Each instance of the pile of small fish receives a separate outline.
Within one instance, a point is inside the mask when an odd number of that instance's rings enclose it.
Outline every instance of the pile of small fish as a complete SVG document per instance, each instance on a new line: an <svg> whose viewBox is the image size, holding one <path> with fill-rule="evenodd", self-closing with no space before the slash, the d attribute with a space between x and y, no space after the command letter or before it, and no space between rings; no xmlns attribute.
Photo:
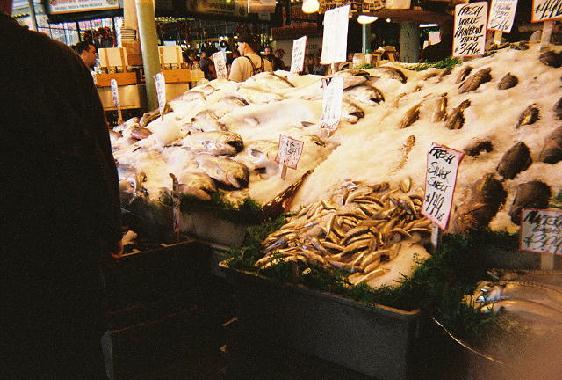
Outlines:
<svg viewBox="0 0 562 380"><path fill-rule="evenodd" d="M304 207L281 228L268 236L262 243L264 257L255 262L258 267L267 268L288 261L344 270L350 273L349 280L355 284L367 281L386 273L385 269L380 267L381 263L395 258L399 253L402 240L412 238L414 233L427 234L430 230L430 221L420 214L423 198L422 190L411 191L412 180L408 179L401 182L398 187L392 188L385 182L374 186L355 181L346 181L333 193L330 199L318 201Z"/></svg>

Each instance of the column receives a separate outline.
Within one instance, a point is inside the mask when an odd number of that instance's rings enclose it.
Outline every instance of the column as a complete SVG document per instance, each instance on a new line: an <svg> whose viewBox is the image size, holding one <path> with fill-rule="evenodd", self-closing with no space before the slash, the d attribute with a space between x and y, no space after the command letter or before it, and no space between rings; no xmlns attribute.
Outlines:
<svg viewBox="0 0 562 380"><path fill-rule="evenodd" d="M148 110L155 110L158 106L157 97L154 80L154 76L160 71L160 66L157 41L157 37L155 21L155 7L154 0L135 0L136 11L138 18L139 33L140 37L144 71L148 104Z"/></svg>
<svg viewBox="0 0 562 380"><path fill-rule="evenodd" d="M400 61L405 62L418 62L420 57L420 38L419 33L418 24L413 22L404 22L400 24Z"/></svg>

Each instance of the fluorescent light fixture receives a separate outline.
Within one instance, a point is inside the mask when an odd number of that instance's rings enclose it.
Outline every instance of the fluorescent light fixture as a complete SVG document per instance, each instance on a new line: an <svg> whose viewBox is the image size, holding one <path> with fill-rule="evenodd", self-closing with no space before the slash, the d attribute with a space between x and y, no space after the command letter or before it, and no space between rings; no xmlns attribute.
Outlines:
<svg viewBox="0 0 562 380"><path fill-rule="evenodd" d="M439 25L437 24L421 24L419 25L421 28L428 27L436 27Z"/></svg>
<svg viewBox="0 0 562 380"><path fill-rule="evenodd" d="M377 17L373 16L363 15L359 15L357 19L357 22L362 25L367 25L372 23L378 19Z"/></svg>
<svg viewBox="0 0 562 380"><path fill-rule="evenodd" d="M305 13L313 13L318 11L320 6L318 0L304 0L302 6L302 11Z"/></svg>

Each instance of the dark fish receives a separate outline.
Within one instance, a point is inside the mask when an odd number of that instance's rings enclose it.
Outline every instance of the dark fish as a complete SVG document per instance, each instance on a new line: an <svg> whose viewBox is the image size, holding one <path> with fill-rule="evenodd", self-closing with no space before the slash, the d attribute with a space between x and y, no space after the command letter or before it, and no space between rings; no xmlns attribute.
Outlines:
<svg viewBox="0 0 562 380"><path fill-rule="evenodd" d="M562 65L562 53L553 53L555 52L549 50L543 53L541 53L539 57L539 61L548 66L555 68L560 68Z"/></svg>
<svg viewBox="0 0 562 380"><path fill-rule="evenodd" d="M531 125L535 123L539 118L539 111L538 107L534 104L527 107L520 116L515 127L518 128L525 125Z"/></svg>
<svg viewBox="0 0 562 380"><path fill-rule="evenodd" d="M401 70L395 68L389 67L377 67L375 68L376 72L379 72L384 75L382 76L391 79L399 80L403 84L407 83L408 78L405 75Z"/></svg>
<svg viewBox="0 0 562 380"><path fill-rule="evenodd" d="M455 82L456 83L458 84L464 81L469 74L471 73L473 68L470 66L464 66L460 71Z"/></svg>
<svg viewBox="0 0 562 380"><path fill-rule="evenodd" d="M267 218L274 218L290 209L290 204L295 194L301 186L305 180L313 171L309 170L297 181L288 187L282 192L269 202L262 207L263 214Z"/></svg>
<svg viewBox="0 0 562 380"><path fill-rule="evenodd" d="M535 180L521 184L517 188L514 201L509 211L510 216L512 221L517 224L520 224L521 219L521 210L524 208L547 208L551 194L551 188L542 181Z"/></svg>
<svg viewBox="0 0 562 380"><path fill-rule="evenodd" d="M447 116L445 127L449 129L459 129L463 127L465 122L464 111L471 105L471 101L468 99L466 99L457 107L452 110L451 114Z"/></svg>
<svg viewBox="0 0 562 380"><path fill-rule="evenodd" d="M493 151L493 144L491 141L485 140L477 140L479 139L472 141L469 145L465 147L464 151L466 155L471 156L479 156L482 151L490 152Z"/></svg>
<svg viewBox="0 0 562 380"><path fill-rule="evenodd" d="M459 86L459 94L463 93L477 90L481 84L489 82L492 78L490 74L492 68L486 68L480 70L476 73L466 79L464 83Z"/></svg>
<svg viewBox="0 0 562 380"><path fill-rule="evenodd" d="M505 179L514 179L518 173L527 169L528 169L532 162L529 148L524 142L518 142L513 146L503 155L497 168L498 173Z"/></svg>
<svg viewBox="0 0 562 380"><path fill-rule="evenodd" d="M507 73L500 81L498 85L498 89L501 90L506 90L510 88L515 87L518 83L518 77L514 76L509 73Z"/></svg>
<svg viewBox="0 0 562 380"><path fill-rule="evenodd" d="M458 233L462 233L473 230L485 229L504 203L507 197L507 193L503 187L502 182L494 178L494 173L489 173L474 183L470 190L470 196L455 212L452 222L451 231Z"/></svg>
<svg viewBox="0 0 562 380"><path fill-rule="evenodd" d="M539 161L550 164L556 164L562 160L562 127L557 127L549 136L545 138L544 146L539 156Z"/></svg>
<svg viewBox="0 0 562 380"><path fill-rule="evenodd" d="M403 117L400 122L399 128L403 129L408 127L412 125L413 123L419 119L419 115L421 103L416 105L409 109Z"/></svg>

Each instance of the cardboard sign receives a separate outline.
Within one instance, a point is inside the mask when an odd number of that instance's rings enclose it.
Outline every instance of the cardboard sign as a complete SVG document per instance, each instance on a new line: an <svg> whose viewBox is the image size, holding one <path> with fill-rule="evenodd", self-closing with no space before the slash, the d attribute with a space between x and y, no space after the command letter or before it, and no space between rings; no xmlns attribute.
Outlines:
<svg viewBox="0 0 562 380"><path fill-rule="evenodd" d="M111 79L111 89L113 105L117 108L121 107L120 106L120 102L118 85L117 81L115 79Z"/></svg>
<svg viewBox="0 0 562 380"><path fill-rule="evenodd" d="M345 6L329 10L325 12L324 19L323 38L322 42L321 61L322 64L328 64L346 61L347 41L349 21L350 5L345 5Z"/></svg>
<svg viewBox="0 0 562 380"><path fill-rule="evenodd" d="M476 2L478 3L458 4L455 8L455 21L453 39L453 56L474 56L484 54L485 50L487 14L487 2Z"/></svg>
<svg viewBox="0 0 562 380"><path fill-rule="evenodd" d="M280 164L288 167L292 169L296 170L301 157L304 145L305 142L294 139L290 136L281 135L279 136L278 153L277 160Z"/></svg>
<svg viewBox="0 0 562 380"><path fill-rule="evenodd" d="M155 84L159 106L160 113L163 118L163 114L166 103L166 88L164 76L162 73L159 73L155 75Z"/></svg>
<svg viewBox="0 0 562 380"><path fill-rule="evenodd" d="M227 65L226 56L224 52L217 52L212 55L212 59L215 67L216 74L218 79L227 79L228 77L228 72Z"/></svg>
<svg viewBox="0 0 562 380"><path fill-rule="evenodd" d="M322 78L323 95L322 108L322 113L320 119L320 128L324 128L330 132L334 131L337 127L341 119L343 96L343 77L339 76L340 77Z"/></svg>
<svg viewBox="0 0 562 380"><path fill-rule="evenodd" d="M548 20L562 20L562 0L533 0L532 5L531 18L531 22L535 23L538 22L542 22Z"/></svg>
<svg viewBox="0 0 562 380"><path fill-rule="evenodd" d="M522 210L520 237L520 250L524 251L540 253L549 253L562 255L562 210L558 209L537 209L531 208Z"/></svg>
<svg viewBox="0 0 562 380"><path fill-rule="evenodd" d="M292 52L292 56L291 67L290 72L296 74L300 73L303 69L307 40L307 36L304 36L297 40L293 40Z"/></svg>
<svg viewBox="0 0 562 380"><path fill-rule="evenodd" d="M515 14L516 14L517 0L492 0L488 22L488 30L499 31L499 32L508 33L510 32L513 25Z"/></svg>
<svg viewBox="0 0 562 380"><path fill-rule="evenodd" d="M458 167L465 153L443 146L433 142L428 154L424 200L422 207L422 214L427 217L440 227L443 231L446 229L449 221L454 191L457 177Z"/></svg>

